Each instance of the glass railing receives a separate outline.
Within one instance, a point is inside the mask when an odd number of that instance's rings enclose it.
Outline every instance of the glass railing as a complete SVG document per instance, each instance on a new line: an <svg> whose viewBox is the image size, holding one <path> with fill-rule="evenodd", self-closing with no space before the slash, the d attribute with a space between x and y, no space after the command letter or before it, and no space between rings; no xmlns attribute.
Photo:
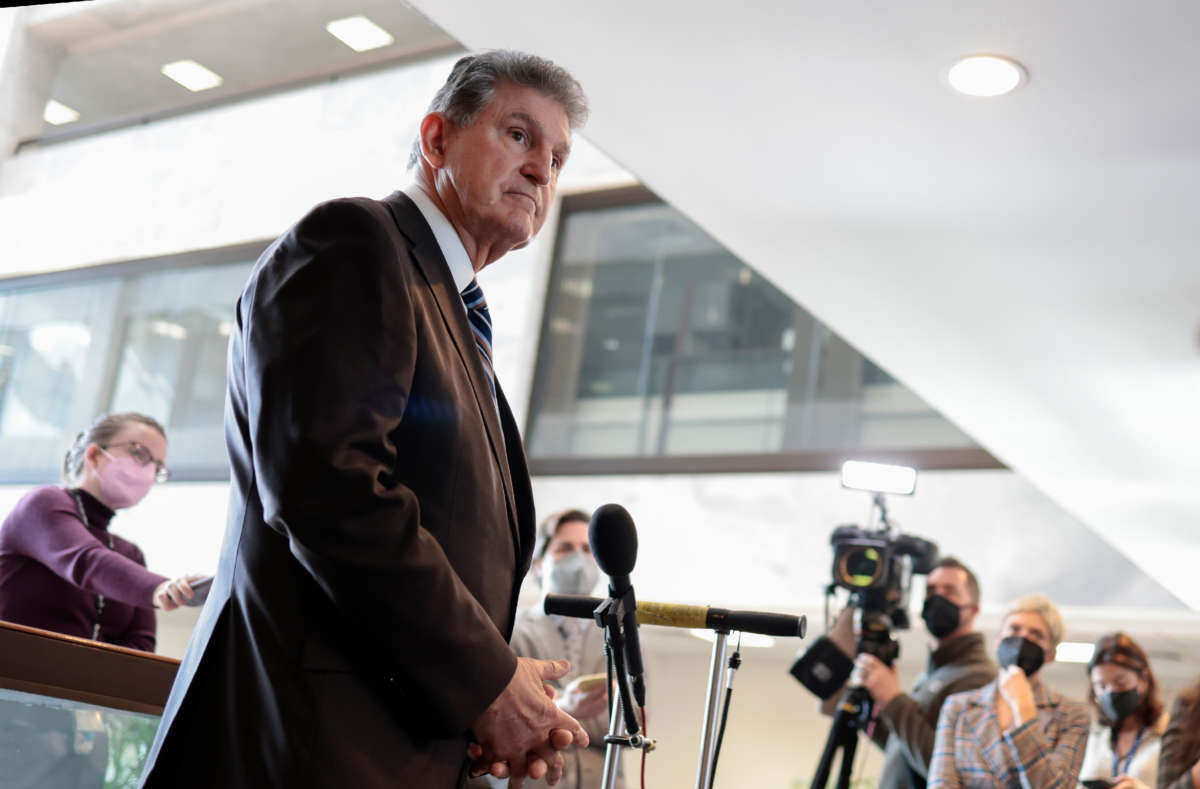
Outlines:
<svg viewBox="0 0 1200 789"><path fill-rule="evenodd" d="M179 662L152 654L8 623L0 622L0 786L10 789L79 789L85 787L120 789L136 787Z"/></svg>

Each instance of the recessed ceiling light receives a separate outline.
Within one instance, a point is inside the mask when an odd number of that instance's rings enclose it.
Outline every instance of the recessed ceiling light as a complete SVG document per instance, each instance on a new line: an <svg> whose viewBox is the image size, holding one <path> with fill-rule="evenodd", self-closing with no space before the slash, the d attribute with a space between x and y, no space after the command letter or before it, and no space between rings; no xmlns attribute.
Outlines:
<svg viewBox="0 0 1200 789"><path fill-rule="evenodd" d="M195 61L190 59L169 63L161 67L161 73L191 91L197 92L217 87L223 83L222 77Z"/></svg>
<svg viewBox="0 0 1200 789"><path fill-rule="evenodd" d="M961 59L950 68L947 78L952 87L962 93L973 96L990 97L1002 95L1012 91L1026 80L1026 72L1020 64L1005 57L990 55L979 55Z"/></svg>
<svg viewBox="0 0 1200 789"><path fill-rule="evenodd" d="M188 333L185 327L177 323L161 320L157 320L152 322L150 326L151 330L157 334L178 340L186 339Z"/></svg>
<svg viewBox="0 0 1200 789"><path fill-rule="evenodd" d="M358 53L390 45L394 42L393 36L366 17L361 15L331 21L326 26L326 30Z"/></svg>
<svg viewBox="0 0 1200 789"><path fill-rule="evenodd" d="M73 122L79 119L80 115L77 111L55 100L50 99L45 106L43 117L46 122L55 125L61 125Z"/></svg>

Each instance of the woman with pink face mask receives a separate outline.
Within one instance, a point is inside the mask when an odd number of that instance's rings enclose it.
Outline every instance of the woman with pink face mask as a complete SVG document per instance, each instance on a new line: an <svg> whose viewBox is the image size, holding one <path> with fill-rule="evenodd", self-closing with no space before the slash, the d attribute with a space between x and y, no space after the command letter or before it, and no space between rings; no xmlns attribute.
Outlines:
<svg viewBox="0 0 1200 789"><path fill-rule="evenodd" d="M152 652L155 646L155 607L170 611L195 597L191 585L200 575L168 579L146 570L143 554L135 544L107 530L116 510L136 506L156 483L167 479L165 430L152 418L134 413L107 415L79 434L63 460L63 486L49 485L35 488L21 500L0 526L0 619L30 626Z"/></svg>

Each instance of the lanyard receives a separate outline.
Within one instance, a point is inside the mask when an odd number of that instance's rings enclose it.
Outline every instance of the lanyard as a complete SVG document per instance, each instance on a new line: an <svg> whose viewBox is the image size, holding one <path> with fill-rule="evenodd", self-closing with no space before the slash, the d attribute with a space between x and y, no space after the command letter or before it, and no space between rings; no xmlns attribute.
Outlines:
<svg viewBox="0 0 1200 789"><path fill-rule="evenodd" d="M1114 779L1117 775L1127 774L1144 734L1146 727L1142 726L1139 730L1126 759L1124 772L1119 772L1120 758L1116 748L1114 746L1113 767L1112 771Z"/></svg>
<svg viewBox="0 0 1200 789"><path fill-rule="evenodd" d="M106 599L103 594L98 594L96 602L96 618L93 625L92 636L92 640L99 640L100 629L101 627L100 619L106 603ZM85 527L91 529L90 523L87 517L83 502L77 490L70 490L71 494L75 502L79 516ZM115 550L114 544L111 534L105 531L107 545L110 550Z"/></svg>

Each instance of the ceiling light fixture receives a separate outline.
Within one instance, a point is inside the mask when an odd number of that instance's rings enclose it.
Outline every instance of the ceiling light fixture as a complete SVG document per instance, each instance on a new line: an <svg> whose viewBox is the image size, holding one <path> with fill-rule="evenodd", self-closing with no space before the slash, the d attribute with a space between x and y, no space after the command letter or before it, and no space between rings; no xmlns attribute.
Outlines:
<svg viewBox="0 0 1200 789"><path fill-rule="evenodd" d="M55 100L51 99L46 104L44 110L43 117L46 122L56 126L74 122L78 120L80 115L77 111Z"/></svg>
<svg viewBox="0 0 1200 789"><path fill-rule="evenodd" d="M330 21L326 26L326 31L357 52L362 52L390 45L394 42L393 36L366 17L361 15Z"/></svg>
<svg viewBox="0 0 1200 789"><path fill-rule="evenodd" d="M1091 659L1094 653L1094 644L1090 643L1076 642L1062 642L1057 646L1055 660L1061 663L1074 663L1087 664Z"/></svg>
<svg viewBox="0 0 1200 789"><path fill-rule="evenodd" d="M187 329L182 325L170 321L160 320L155 320L150 325L151 330L156 334L178 340L186 339L188 335Z"/></svg>
<svg viewBox="0 0 1200 789"><path fill-rule="evenodd" d="M978 55L961 59L950 68L947 77L949 84L956 90L967 95L981 97L994 97L1009 93L1027 80L1027 75L1023 67L1015 61L1005 57L992 55Z"/></svg>
<svg viewBox="0 0 1200 789"><path fill-rule="evenodd" d="M223 83L222 77L194 60L189 59L173 62L162 66L161 73L191 91L197 92L217 87Z"/></svg>
<svg viewBox="0 0 1200 789"><path fill-rule="evenodd" d="M850 460L842 464L841 485L846 488L872 492L902 495L911 495L915 492L916 469L905 466Z"/></svg>

